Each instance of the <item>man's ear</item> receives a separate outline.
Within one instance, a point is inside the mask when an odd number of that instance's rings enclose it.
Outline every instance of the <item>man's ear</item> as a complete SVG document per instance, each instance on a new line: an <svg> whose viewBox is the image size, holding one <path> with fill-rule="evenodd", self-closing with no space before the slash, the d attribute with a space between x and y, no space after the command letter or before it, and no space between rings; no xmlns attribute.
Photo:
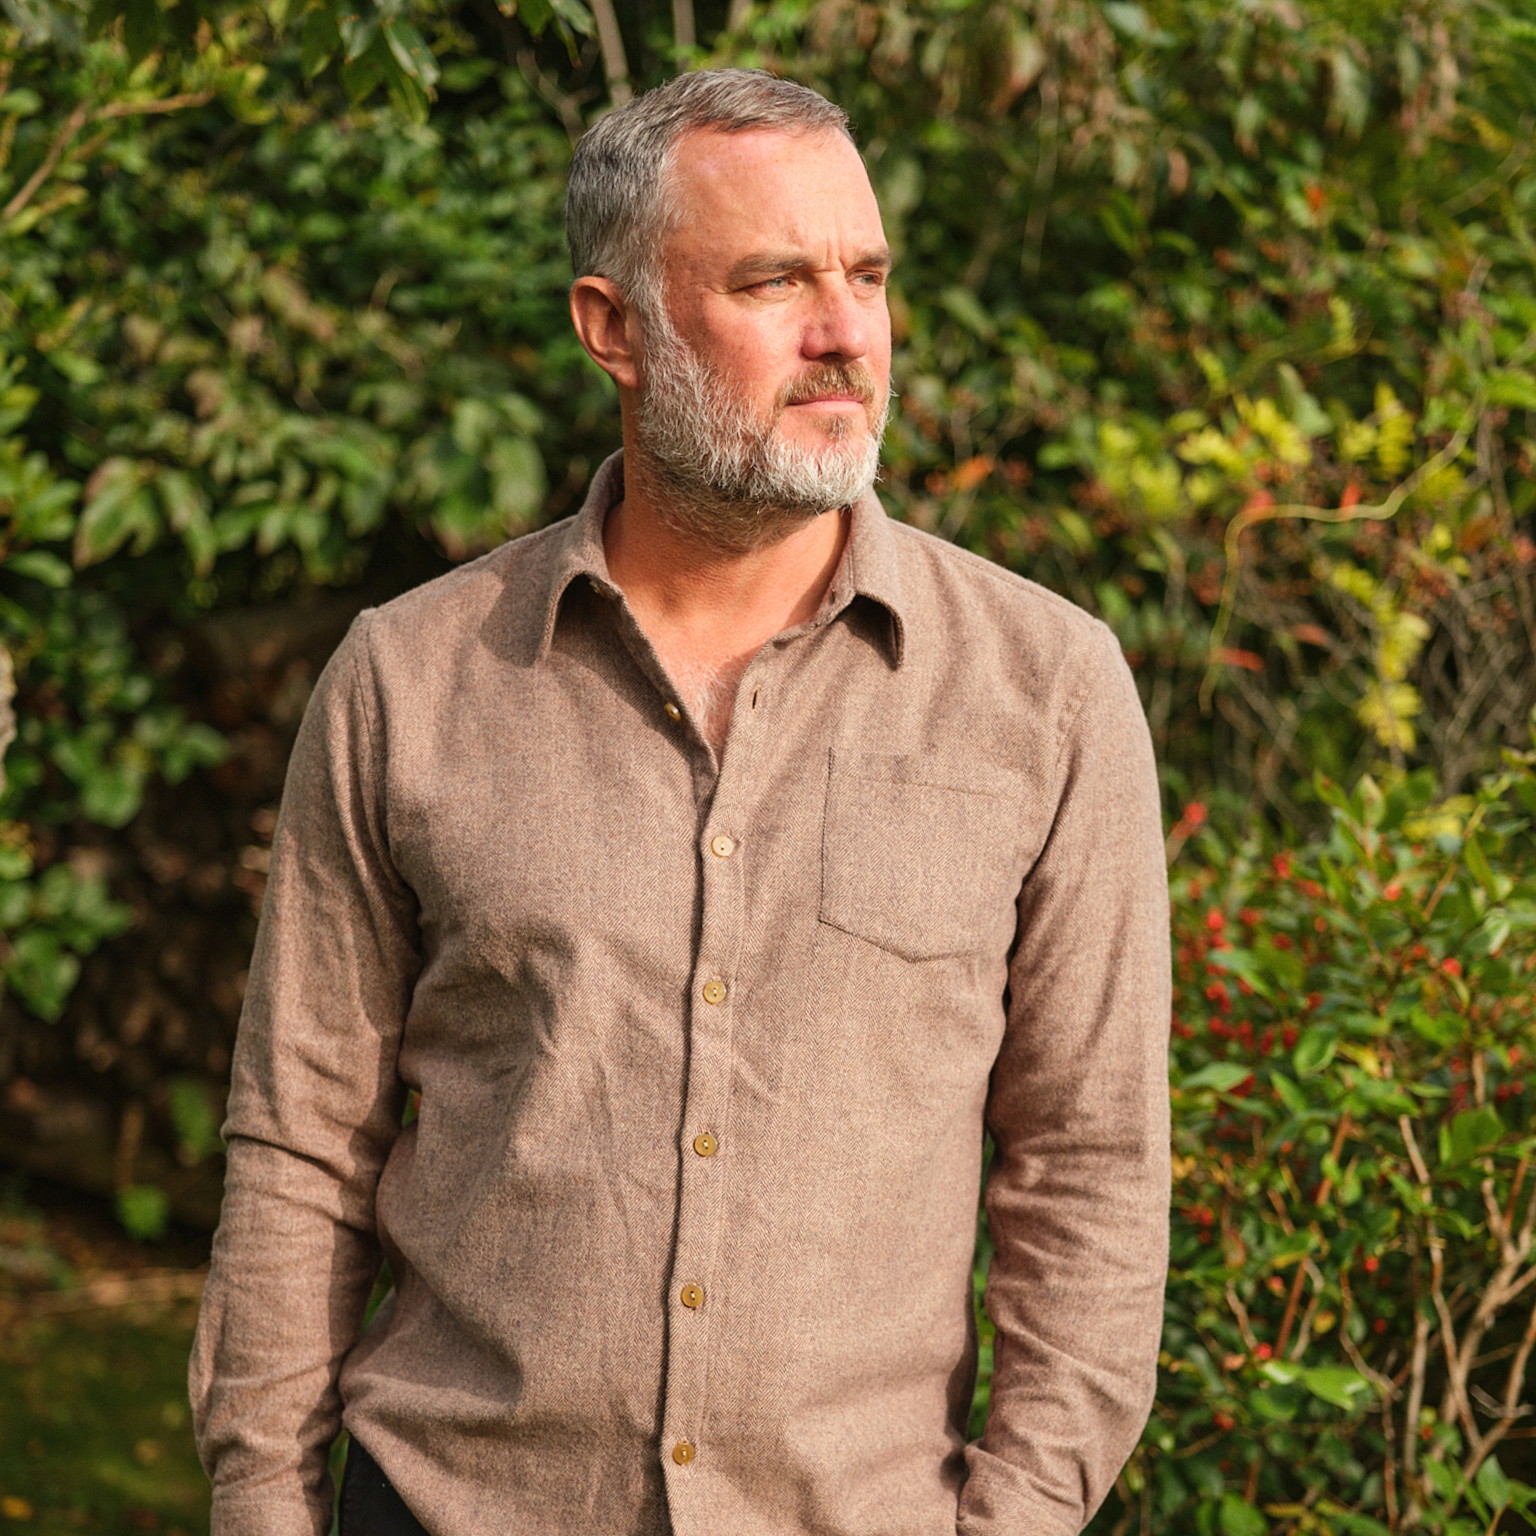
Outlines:
<svg viewBox="0 0 1536 1536"><path fill-rule="evenodd" d="M588 355L622 388L638 389L638 319L622 292L611 280L597 276L578 277L570 291L570 307L573 326Z"/></svg>

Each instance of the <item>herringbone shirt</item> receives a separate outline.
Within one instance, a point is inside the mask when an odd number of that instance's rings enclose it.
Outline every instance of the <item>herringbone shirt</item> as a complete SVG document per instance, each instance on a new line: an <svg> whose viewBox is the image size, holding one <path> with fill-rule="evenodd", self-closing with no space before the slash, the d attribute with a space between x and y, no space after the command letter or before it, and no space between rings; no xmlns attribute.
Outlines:
<svg viewBox="0 0 1536 1536"><path fill-rule="evenodd" d="M234 1064L227 1192L191 1373L199 1446L214 1479L214 1536L322 1536L330 1521L326 1451L344 1421L436 1536L1068 1536L1081 1528L1134 1444L1150 1404L1167 1242L1168 917L1152 750L1130 676L1109 630L1061 598L860 503L822 609L751 660L717 760L607 572L601 527L623 484L618 457L604 465L581 512L361 616L319 680L292 758ZM977 1349L970 1274L986 1131L996 1363L987 1433L966 1444ZM383 1255L394 1289L366 1328L361 1319Z"/></svg>

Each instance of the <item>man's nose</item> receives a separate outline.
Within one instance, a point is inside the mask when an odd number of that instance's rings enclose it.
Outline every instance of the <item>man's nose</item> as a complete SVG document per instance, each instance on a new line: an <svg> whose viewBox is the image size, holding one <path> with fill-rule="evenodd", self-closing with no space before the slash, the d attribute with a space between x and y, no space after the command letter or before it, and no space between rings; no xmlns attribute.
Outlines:
<svg viewBox="0 0 1536 1536"><path fill-rule="evenodd" d="M857 296L846 281L839 279L819 284L812 311L808 317L802 340L802 352L807 358L822 359L836 357L852 360L862 358L870 349L872 328L868 301Z"/></svg>

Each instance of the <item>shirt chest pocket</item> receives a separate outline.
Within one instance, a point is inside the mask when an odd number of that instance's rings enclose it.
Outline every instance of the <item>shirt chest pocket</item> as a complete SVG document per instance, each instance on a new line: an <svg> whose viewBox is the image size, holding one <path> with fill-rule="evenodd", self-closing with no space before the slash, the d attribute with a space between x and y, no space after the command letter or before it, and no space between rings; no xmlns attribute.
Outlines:
<svg viewBox="0 0 1536 1536"><path fill-rule="evenodd" d="M912 960L1006 949L1014 934L1014 904L1021 881L1040 845L1023 775L987 764L950 762L927 755L885 755L832 749L823 830L819 918L824 923Z"/></svg>

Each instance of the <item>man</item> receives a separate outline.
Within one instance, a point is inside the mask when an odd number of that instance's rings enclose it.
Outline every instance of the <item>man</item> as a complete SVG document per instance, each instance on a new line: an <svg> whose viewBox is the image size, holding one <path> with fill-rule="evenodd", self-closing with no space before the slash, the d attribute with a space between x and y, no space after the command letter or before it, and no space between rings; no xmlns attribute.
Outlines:
<svg viewBox="0 0 1536 1536"><path fill-rule="evenodd" d="M841 111L794 83L732 69L682 77L603 119L578 148L568 200L576 331L619 390L624 452L601 466L582 512L361 617L318 685L292 763L235 1065L226 1203L191 1373L201 1451L215 1481L214 1536L320 1535L329 1522L327 1449L343 1421L353 1437L343 1501L347 1536L426 1530L436 1536L822 1536L1069 1536L1104 1497L1147 1416L1159 1330L1166 1230L1167 911L1152 755L1133 686L1110 632L1063 600L885 516L871 492L889 387L888 252L876 204ZM976 1357L970 1267L985 1128L996 1140L988 1187L997 1360L986 1436L965 1444ZM360 1317L383 1250L394 1290L360 1337Z"/></svg>

